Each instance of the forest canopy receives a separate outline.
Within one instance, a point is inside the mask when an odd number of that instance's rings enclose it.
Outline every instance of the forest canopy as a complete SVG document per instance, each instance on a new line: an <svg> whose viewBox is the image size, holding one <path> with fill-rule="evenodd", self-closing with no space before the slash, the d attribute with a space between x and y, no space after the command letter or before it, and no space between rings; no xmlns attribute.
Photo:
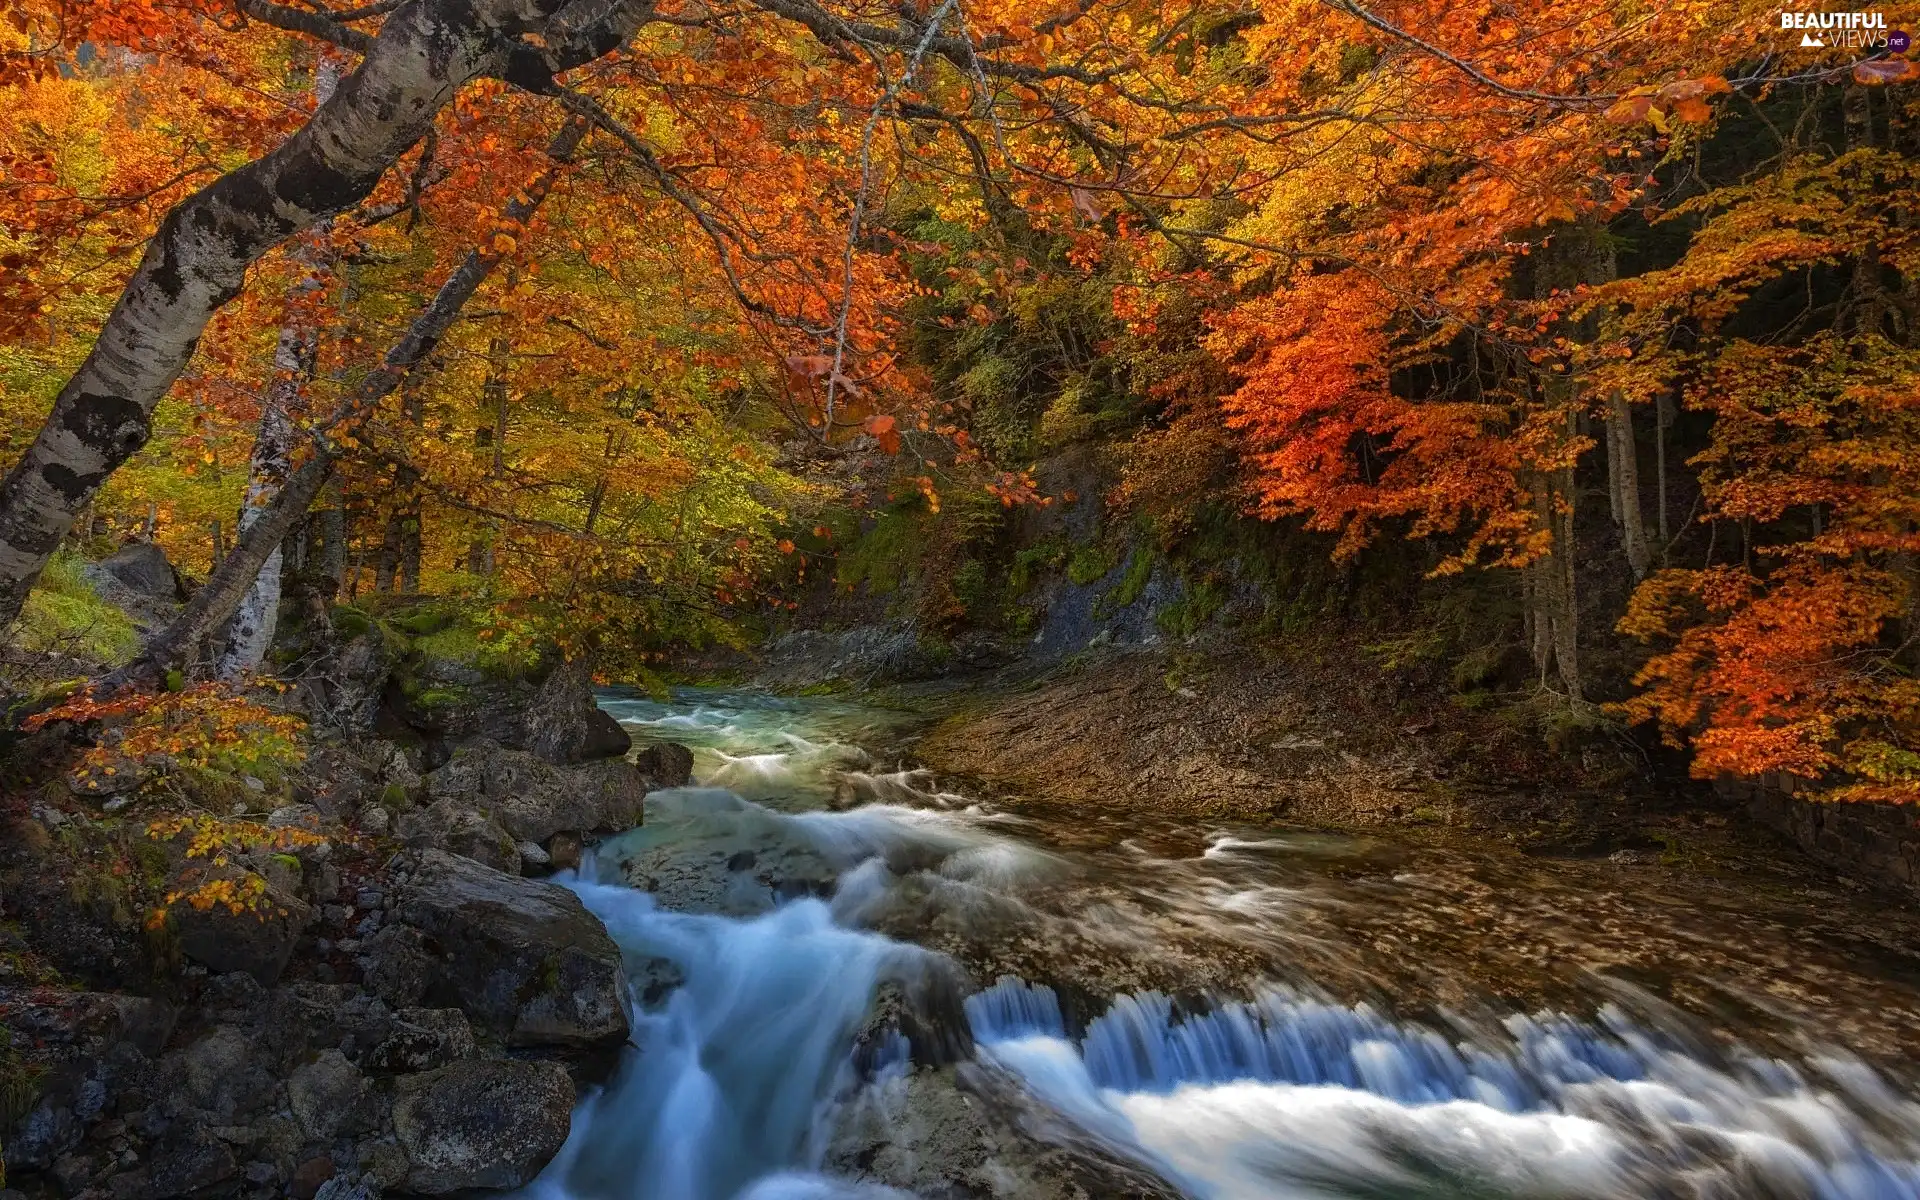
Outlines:
<svg viewBox="0 0 1920 1200"><path fill-rule="evenodd" d="M1178 555L1224 514L1357 575L1373 564L1508 597L1505 632L1527 688L1658 731L1704 776L1782 773L1835 799L1920 801L1920 220L1920 78L1898 15L1817 36L1761 3L1392 0L658 0L0 0L0 518L0 610L18 651L57 649L97 665L103 686L147 689L265 674L280 613L396 594L454 598L496 649L554 640L627 677L676 647L756 637L818 589L872 589L918 555L947 562L912 614L932 633L963 623L1024 633L995 587L1033 554L989 571L971 549L1008 511L1085 503L1144 532L1145 554ZM198 584L179 617L138 637L89 609L74 564L130 540L157 542ZM1049 488L1043 462L1078 448L1104 464L1101 495ZM1067 564L1076 581L1130 572L1121 554ZM904 511L918 532L884 545L858 535Z"/></svg>

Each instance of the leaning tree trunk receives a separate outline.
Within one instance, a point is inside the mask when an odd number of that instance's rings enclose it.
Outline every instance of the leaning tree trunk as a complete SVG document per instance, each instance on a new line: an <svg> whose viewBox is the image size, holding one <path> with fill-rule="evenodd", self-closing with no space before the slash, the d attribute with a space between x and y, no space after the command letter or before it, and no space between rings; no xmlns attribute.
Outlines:
<svg viewBox="0 0 1920 1200"><path fill-rule="evenodd" d="M149 440L151 412L187 364L211 316L240 292L247 268L276 244L363 200L392 165L423 137L463 84L483 76L499 76L533 90L551 90L553 72L590 61L617 48L647 15L639 0L410 0L387 17L377 36L361 45L364 61L302 128L266 156L230 172L176 205L163 221L82 365L61 390L42 430L0 487L0 626L14 621L35 580L105 479Z"/></svg>
<svg viewBox="0 0 1920 1200"><path fill-rule="evenodd" d="M332 476L338 453L332 434L367 419L441 340L463 307L503 257L491 239L483 249L470 251L398 342L389 349L380 367L368 373L323 427L312 454L294 470L283 487L172 623L154 636L136 661L107 677L107 687L159 681L168 670L190 663L209 634L228 620L268 558L282 543ZM553 163L505 207L504 222L523 227L549 194L562 166L571 161L589 127L575 118L546 147Z"/></svg>
<svg viewBox="0 0 1920 1200"><path fill-rule="evenodd" d="M304 276L288 290L288 313L278 336L269 384L250 461L249 480L236 528L242 536L258 519L291 471L298 420L304 416L306 390L315 369L320 338L309 311L325 285L331 221L322 221L309 235L299 255ZM232 680L261 666L275 634L282 587L282 550L276 545L228 624L216 660L216 675ZM324 105L339 87L339 63L324 52L315 67L314 88L317 105Z"/></svg>

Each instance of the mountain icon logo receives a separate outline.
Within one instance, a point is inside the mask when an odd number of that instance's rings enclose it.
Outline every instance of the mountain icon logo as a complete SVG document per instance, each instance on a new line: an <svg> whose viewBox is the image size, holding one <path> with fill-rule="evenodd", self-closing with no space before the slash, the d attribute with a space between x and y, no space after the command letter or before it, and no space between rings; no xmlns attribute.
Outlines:
<svg viewBox="0 0 1920 1200"><path fill-rule="evenodd" d="M1803 33L1803 37L1800 45L1803 48L1825 48L1825 42L1821 39L1814 36L1811 32Z"/></svg>

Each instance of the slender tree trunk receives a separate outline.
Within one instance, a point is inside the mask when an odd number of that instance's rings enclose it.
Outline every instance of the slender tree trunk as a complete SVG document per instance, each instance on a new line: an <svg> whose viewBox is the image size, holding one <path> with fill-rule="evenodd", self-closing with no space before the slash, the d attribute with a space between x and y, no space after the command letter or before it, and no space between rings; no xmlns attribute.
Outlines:
<svg viewBox="0 0 1920 1200"><path fill-rule="evenodd" d="M201 643L230 617L270 554L278 548L332 475L338 451L332 437L322 436L310 456L294 470L283 487L172 624L152 637L140 659L110 676L108 683L155 682L169 669L192 662ZM471 251L385 357L380 367L368 373L321 430L326 435L363 421L437 345L464 306L502 257L490 241L484 250ZM583 121L571 120L546 148L553 164L506 206L505 219L523 225L547 197L562 165L571 161L588 128Z"/></svg>
<svg viewBox="0 0 1920 1200"><path fill-rule="evenodd" d="M397 468L394 493L395 501L386 521L376 591L417 594L420 569L421 541L421 479L416 468L404 463ZM410 377L416 384L404 390L403 413L407 425L416 430L424 425L424 403L419 391L417 374ZM403 450L410 456L413 448L411 436Z"/></svg>
<svg viewBox="0 0 1920 1200"><path fill-rule="evenodd" d="M482 397L492 424L476 433L476 445L490 449L489 483L496 484L504 477L506 440L510 389L508 376L511 354L511 342L505 336L495 335L489 342L487 368ZM488 518L480 534L469 547L468 572L480 579L491 580L496 567L495 548L501 533L499 520Z"/></svg>
<svg viewBox="0 0 1920 1200"><path fill-rule="evenodd" d="M363 200L395 162L423 137L463 84L483 76L499 76L533 89L551 87L551 73L613 51L648 15L640 0L409 0L386 18L377 36L361 43L362 63L300 129L265 157L235 169L175 206L163 221L82 365L62 388L40 433L0 486L0 626L12 623L38 575L104 481L149 440L151 411L184 369L212 315L241 292L247 267L280 242Z"/></svg>
<svg viewBox="0 0 1920 1200"><path fill-rule="evenodd" d="M309 310L325 285L331 218L315 224L296 258L303 266L303 277L288 290L288 315L279 333L256 438L250 457L249 480L236 527L241 535L258 519L263 506L273 498L291 469L298 423L305 413L306 390L316 366L319 336ZM282 587L282 551L277 547L269 556L225 629L214 665L218 677L229 680L258 668L265 659L276 630ZM336 60L323 52L314 69L315 106L324 105L338 89L340 67Z"/></svg>
<svg viewBox="0 0 1920 1200"><path fill-rule="evenodd" d="M1667 432L1672 420L1672 398L1670 392L1662 391L1656 403L1656 463L1657 485L1657 521L1660 560L1665 562L1668 547L1672 540L1669 517L1667 455Z"/></svg>
<svg viewBox="0 0 1920 1200"><path fill-rule="evenodd" d="M1621 532L1626 557L1636 580L1644 579L1650 570L1652 557L1641 509L1639 473L1631 407L1622 393L1615 391L1608 396L1607 407L1608 454L1613 495L1612 507Z"/></svg>

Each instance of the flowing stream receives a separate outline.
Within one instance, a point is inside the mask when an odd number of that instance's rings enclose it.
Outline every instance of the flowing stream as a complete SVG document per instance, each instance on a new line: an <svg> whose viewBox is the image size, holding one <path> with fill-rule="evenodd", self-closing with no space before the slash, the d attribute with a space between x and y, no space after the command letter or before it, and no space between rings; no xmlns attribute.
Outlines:
<svg viewBox="0 0 1920 1200"><path fill-rule="evenodd" d="M1037 1188L1016 1158L1034 1154L1109 1165L1084 1193L1227 1200L1267 1197L1920 1198L1920 1092L1905 1065L1920 1040L1912 918L1892 911L1864 924L1819 899L1690 882L1679 871L1638 876L1607 863L1546 863L1493 849L1349 837L1281 827L1222 827L993 803L909 767L911 736L924 717L830 700L687 690L665 703L610 691L601 700L637 736L695 747L697 785L653 794L645 826L603 843L575 877L564 877L627 954L635 989L633 1044L602 1088L583 1096L567 1148L526 1193L537 1200L826 1200L827 1197L1075 1195ZM846 1140L858 1117L899 1133L887 1156L942 1154L938 1125L915 1108L929 1071L1033 1144L981 1158L977 1140L953 1162L972 1182L905 1191ZM870 1019L876 993L910 997L921 1015L889 1026Z"/></svg>

